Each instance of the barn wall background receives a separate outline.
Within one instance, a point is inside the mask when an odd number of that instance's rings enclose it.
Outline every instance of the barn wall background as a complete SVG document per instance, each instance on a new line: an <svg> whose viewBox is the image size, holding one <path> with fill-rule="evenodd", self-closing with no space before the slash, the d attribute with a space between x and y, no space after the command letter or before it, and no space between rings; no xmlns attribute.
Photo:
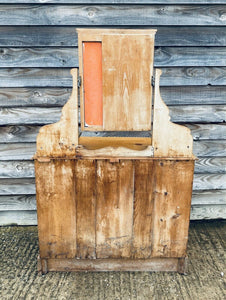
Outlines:
<svg viewBox="0 0 226 300"><path fill-rule="evenodd" d="M211 1L199 0L184 1L180 0L126 1L76 1L0 0L0 171L0 224L36 224L34 165L31 159L35 152L36 136L41 126L59 120L61 108L68 99L71 91L72 82L69 69L78 66L78 59L76 27L92 27L157 28L155 55L155 67L162 67L161 91L162 97L170 109L172 121L184 124L191 128L194 139L194 153L200 158L195 167L194 186L192 202L191 219L216 218L226 218L226 84L226 9L225 0L215 0Z"/></svg>

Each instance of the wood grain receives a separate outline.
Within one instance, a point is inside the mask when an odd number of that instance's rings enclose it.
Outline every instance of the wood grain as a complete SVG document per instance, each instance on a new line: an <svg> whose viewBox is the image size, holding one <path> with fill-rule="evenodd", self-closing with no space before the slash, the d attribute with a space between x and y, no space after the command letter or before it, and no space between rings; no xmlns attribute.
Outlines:
<svg viewBox="0 0 226 300"><path fill-rule="evenodd" d="M11 125L5 126L0 127L0 139L2 143L19 143L17 142L24 143L30 142L32 143L36 141L36 138L40 128L40 125ZM226 123L216 124L206 124L188 123L182 124L191 129L192 137L193 135L193 140L197 141L206 140L226 140ZM147 144L151 142L150 138L141 138L136 141L137 142L140 144ZM87 137L80 137L80 143L85 146L89 147L89 142ZM104 140L100 142L101 138L97 134L96 138L97 144L103 142L104 146L108 144L108 142ZM128 143L121 137L121 145ZM130 139L131 143L136 140ZM115 138L110 138L114 145L113 139Z"/></svg>
<svg viewBox="0 0 226 300"><path fill-rule="evenodd" d="M36 176L37 210L38 214L39 251L41 258L51 257L54 258L73 258L76 254L76 205L75 192L74 161L70 160L65 161L52 161L48 163L41 163L35 160Z"/></svg>
<svg viewBox="0 0 226 300"><path fill-rule="evenodd" d="M190 161L179 161L181 162L161 160L155 162L155 178L154 204L153 227L152 257L182 257L186 256L186 249L188 237L188 232L190 212L190 205L192 189L194 162Z"/></svg>
<svg viewBox="0 0 226 300"><path fill-rule="evenodd" d="M192 158L193 154L193 139L190 132L190 129L173 123L170 120L169 114L169 110L162 99L160 93L159 85L161 73L162 73L160 69L156 69L155 74L155 83L154 96L153 119L153 133L152 144L154 148L154 157L188 157Z"/></svg>
<svg viewBox="0 0 226 300"><path fill-rule="evenodd" d="M57 88L43 88L38 86L35 88L0 88L0 107L46 107L55 107L59 106L62 107L68 100L70 96L71 92L71 88L65 88L61 87ZM211 105L225 104L226 90L226 86L172 86L166 87L162 86L161 89L161 94L164 100L167 105L206 105L213 104Z"/></svg>
<svg viewBox="0 0 226 300"><path fill-rule="evenodd" d="M0 68L0 88L5 87L5 88L14 87L33 87L38 85L40 87L72 87L72 82L68 68L7 68ZM217 85L221 86L226 84L226 78L225 73L226 67L170 67L168 68L162 68L163 73L160 84L162 86L194 86L209 85Z"/></svg>
<svg viewBox="0 0 226 300"><path fill-rule="evenodd" d="M76 237L77 251L76 256L81 259L92 258L96 258L96 164L95 160L76 160L75 163L75 182L76 204Z"/></svg>
<svg viewBox="0 0 226 300"><path fill-rule="evenodd" d="M151 82L151 77L153 73L154 37L154 32L151 30L149 35L114 35L104 36L102 41L103 61L103 126L104 130L129 130L151 130L151 95L152 91Z"/></svg>
<svg viewBox="0 0 226 300"><path fill-rule="evenodd" d="M118 5L119 4L165 4L165 0L117 0ZM178 4L178 2L181 4L209 4L209 0L179 0L181 1L175 0L168 0L167 4ZM36 4L34 3L40 4L41 1L42 3L42 0L0 0L0 3L6 3L14 4L18 3L29 4ZM49 3L54 4L83 4L85 0L50 0ZM115 0L86 0L85 3L88 4L115 4ZM224 0L213 0L211 4L225 4Z"/></svg>
<svg viewBox="0 0 226 300"><path fill-rule="evenodd" d="M193 206L191 210L191 220L195 220L212 219L225 219L226 211L226 205L219 205L215 204L213 205L201 205Z"/></svg>
<svg viewBox="0 0 226 300"><path fill-rule="evenodd" d="M5 107L0 109L0 125L23 125L30 124L28 125L50 124L56 122L60 119L61 111L61 107L37 107L34 111L34 107ZM226 118L226 110L225 105L196 105L195 106L189 105L173 105L168 107L172 121L179 123L191 123L195 122L199 123L218 123L225 122Z"/></svg>
<svg viewBox="0 0 226 300"><path fill-rule="evenodd" d="M65 27L58 25L60 26L6 26L0 26L0 47L78 47L77 35L74 29L74 26L69 26ZM226 46L226 41L225 28L218 26L194 26L195 22L192 26L183 27L179 26L157 26L153 25L158 31L155 42L155 46L191 46L195 47L206 46Z"/></svg>
<svg viewBox="0 0 226 300"><path fill-rule="evenodd" d="M36 210L36 199L35 195L13 195L7 196L9 195L3 195L5 196L0 196L0 211L24 211L22 210L30 211L28 210L32 211Z"/></svg>
<svg viewBox="0 0 226 300"><path fill-rule="evenodd" d="M144 258L146 259L151 257L152 240L151 236L152 236L154 212L153 210L154 206L153 190L154 188L154 173L153 169L154 163L153 161L140 161L136 160L134 167L134 202L133 225L133 243L132 256L137 259L138 258Z"/></svg>
<svg viewBox="0 0 226 300"><path fill-rule="evenodd" d="M29 160L33 157L36 150L36 144L34 143L13 143L9 144L0 144L0 160ZM198 157L215 156L215 157L226 156L226 140L201 140L199 141L194 141L193 143L194 145L193 150L194 154ZM104 151L102 154L104 155ZM148 152L149 154L152 152Z"/></svg>
<svg viewBox="0 0 226 300"><path fill-rule="evenodd" d="M97 258L103 258L110 257L108 258L130 257L131 255L132 234L133 218L133 165L132 161L126 161L120 160L120 162L113 163L103 160L97 160L97 181L96 186L97 190L96 225L96 250Z"/></svg>
<svg viewBox="0 0 226 300"><path fill-rule="evenodd" d="M16 178L10 179L6 178L8 179L0 179L0 195L25 195L23 194L30 195L34 195L35 193L35 182L34 178L22 178L18 179Z"/></svg>
<svg viewBox="0 0 226 300"><path fill-rule="evenodd" d="M112 25L116 24L121 26L130 25L147 25L151 26L155 25L176 25L180 24L180 26L193 25L221 26L225 25L225 21L224 17L225 9L225 5L116 5L97 5L93 6L71 5L53 5L45 4L44 6L36 5L1 5L0 25L64 25L83 26Z"/></svg>
<svg viewBox="0 0 226 300"><path fill-rule="evenodd" d="M0 67L10 67L15 68L33 67L37 68L43 67L56 68L71 68L78 67L78 48L64 48L60 47L56 48L40 48L36 47L32 48L1 48L0 50L1 56L0 63ZM156 47L154 55L155 58L154 63L154 67L191 66L226 66L225 47Z"/></svg>
<svg viewBox="0 0 226 300"><path fill-rule="evenodd" d="M33 161L15 161L9 160L11 161L1 161L0 168L0 178L34 178L34 165ZM215 174L219 173L220 174L226 173L226 158L224 157L218 157L212 156L214 157L199 157L199 158L195 163L195 173L200 174L207 173L211 174Z"/></svg>

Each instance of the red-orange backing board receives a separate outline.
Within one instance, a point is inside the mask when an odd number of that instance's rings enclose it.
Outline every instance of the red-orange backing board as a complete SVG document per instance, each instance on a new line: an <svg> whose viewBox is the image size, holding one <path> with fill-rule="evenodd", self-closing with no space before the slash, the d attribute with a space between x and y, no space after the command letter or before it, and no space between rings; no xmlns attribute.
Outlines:
<svg viewBox="0 0 226 300"><path fill-rule="evenodd" d="M92 125L99 125L99 126L103 125L103 111L102 88L102 46L101 42L83 42L83 65L84 99L84 109L85 123L87 126Z"/></svg>

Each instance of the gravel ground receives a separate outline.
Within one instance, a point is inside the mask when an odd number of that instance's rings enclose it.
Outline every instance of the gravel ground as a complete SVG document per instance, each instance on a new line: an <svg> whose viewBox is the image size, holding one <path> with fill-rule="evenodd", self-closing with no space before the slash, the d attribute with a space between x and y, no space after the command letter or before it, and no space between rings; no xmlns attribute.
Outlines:
<svg viewBox="0 0 226 300"><path fill-rule="evenodd" d="M37 227L33 226L25 227L0 227L0 300L7 299L86 299L94 300L98 299L161 299L203 299L226 299L226 221L214 221L192 222L190 226L190 230L188 250L189 262L187 276L172 273L160 272L162 273L148 272L84 272L80 273L56 272L49 273L44 276L38 276L36 265L36 260L38 253L38 248Z"/></svg>

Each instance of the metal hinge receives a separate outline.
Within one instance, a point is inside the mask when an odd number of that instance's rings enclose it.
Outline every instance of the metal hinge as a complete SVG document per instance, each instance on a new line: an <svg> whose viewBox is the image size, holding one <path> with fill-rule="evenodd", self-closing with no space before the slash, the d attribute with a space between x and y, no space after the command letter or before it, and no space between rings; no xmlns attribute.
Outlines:
<svg viewBox="0 0 226 300"><path fill-rule="evenodd" d="M155 84L155 77L153 75L151 78L151 84L154 88Z"/></svg>
<svg viewBox="0 0 226 300"><path fill-rule="evenodd" d="M79 89L81 86L81 80L82 82L81 76L78 76L77 85Z"/></svg>

